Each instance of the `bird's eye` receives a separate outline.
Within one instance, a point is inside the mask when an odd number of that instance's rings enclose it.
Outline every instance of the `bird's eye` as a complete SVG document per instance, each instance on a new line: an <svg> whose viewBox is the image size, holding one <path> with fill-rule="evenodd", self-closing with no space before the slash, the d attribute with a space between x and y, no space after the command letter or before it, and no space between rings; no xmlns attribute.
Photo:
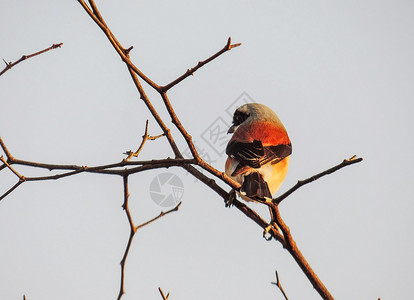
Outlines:
<svg viewBox="0 0 414 300"><path fill-rule="evenodd" d="M244 113L238 112L237 111L234 115L233 119L233 123L236 125L240 125L242 123L247 119L249 115Z"/></svg>

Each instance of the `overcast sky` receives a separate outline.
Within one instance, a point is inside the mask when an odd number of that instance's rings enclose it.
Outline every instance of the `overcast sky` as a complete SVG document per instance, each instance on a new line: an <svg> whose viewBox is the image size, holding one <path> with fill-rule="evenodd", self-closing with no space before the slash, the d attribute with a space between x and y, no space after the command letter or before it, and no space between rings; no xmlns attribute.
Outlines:
<svg viewBox="0 0 414 300"><path fill-rule="evenodd" d="M233 107L248 101L263 102L277 113L288 131L293 147L289 172L279 194L303 179L328 168L355 154L364 158L363 162L344 169L298 190L281 204L281 212L303 254L336 299L413 299L414 240L412 210L413 165L414 19L414 4L410 1L183 1L98 1L97 5L111 29L125 47L134 46L131 56L135 64L156 83L166 84L223 47L229 37L242 44L201 69L170 91L170 98L180 119L193 138L200 153L218 169L224 170L226 137L212 142L210 132L230 123ZM95 165L121 161L124 151L138 148L147 118L151 135L162 133L141 101L125 67L104 35L76 1L21 1L3 0L0 6L0 57L10 62L62 41L63 47L21 63L0 77L0 134L13 155L20 159L61 164ZM137 232L127 261L124 299L161 299L157 287L171 293L170 300L201 299L284 299L272 282L277 269L288 299L321 299L292 258L276 241L266 242L259 227L234 208L226 208L219 196L178 167L141 173L130 177L130 206L136 225L145 222L166 208L156 203L155 189L159 178L175 178L175 194L183 201L180 209ZM121 206L123 201L122 178L114 176L83 174L56 181L25 183L0 202L0 299L22 299L24 293L28 300L67 299L115 299L119 292L120 264L129 234L128 222ZM146 143L139 159L164 158L173 155L165 139ZM6 169L0 172L0 195L16 183L17 178ZM168 117L157 94L144 85L153 102L168 123ZM16 167L25 177L50 173ZM170 123L181 150L186 153L185 143ZM267 218L267 209L252 203L251 207ZM171 194L170 186L163 186L160 193Z"/></svg>

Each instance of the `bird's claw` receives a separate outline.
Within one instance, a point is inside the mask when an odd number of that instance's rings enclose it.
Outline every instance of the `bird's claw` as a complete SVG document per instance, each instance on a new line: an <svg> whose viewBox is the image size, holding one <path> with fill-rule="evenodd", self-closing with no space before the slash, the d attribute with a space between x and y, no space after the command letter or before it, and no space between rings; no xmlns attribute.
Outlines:
<svg viewBox="0 0 414 300"><path fill-rule="evenodd" d="M234 204L233 203L236 198L236 193L234 189L232 189L229 193L229 195L228 199L225 200L225 207L230 207Z"/></svg>
<svg viewBox="0 0 414 300"><path fill-rule="evenodd" d="M269 223L265 229L264 229L263 233L263 237L264 239L265 237L266 241L270 241L272 238L272 234L269 232L273 229L277 230L276 224L274 223L270 223L270 225Z"/></svg>

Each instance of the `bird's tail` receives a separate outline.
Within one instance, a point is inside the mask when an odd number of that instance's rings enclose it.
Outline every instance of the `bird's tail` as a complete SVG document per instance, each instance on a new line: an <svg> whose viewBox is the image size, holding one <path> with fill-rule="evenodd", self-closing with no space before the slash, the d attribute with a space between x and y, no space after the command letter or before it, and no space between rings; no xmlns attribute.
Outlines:
<svg viewBox="0 0 414 300"><path fill-rule="evenodd" d="M241 193L246 195L248 197L254 199L258 199L263 200L266 198L272 198L267 182L266 182L261 174L257 172L253 172L244 177L244 180L241 189Z"/></svg>

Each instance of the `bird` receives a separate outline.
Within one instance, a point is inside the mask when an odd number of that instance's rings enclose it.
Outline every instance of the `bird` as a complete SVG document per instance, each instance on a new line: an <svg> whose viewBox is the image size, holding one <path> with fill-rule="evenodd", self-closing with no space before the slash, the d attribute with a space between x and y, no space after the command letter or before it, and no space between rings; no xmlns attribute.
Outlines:
<svg viewBox="0 0 414 300"><path fill-rule="evenodd" d="M231 127L229 128L228 133L233 135L227 145L226 150L228 157L225 164L225 173L232 179L241 185L238 194L246 201L264 202L271 201L273 196L280 187L286 176L292 151L292 145L286 130L276 113L268 107L262 104L256 103L247 103L236 109L234 113Z"/></svg>

